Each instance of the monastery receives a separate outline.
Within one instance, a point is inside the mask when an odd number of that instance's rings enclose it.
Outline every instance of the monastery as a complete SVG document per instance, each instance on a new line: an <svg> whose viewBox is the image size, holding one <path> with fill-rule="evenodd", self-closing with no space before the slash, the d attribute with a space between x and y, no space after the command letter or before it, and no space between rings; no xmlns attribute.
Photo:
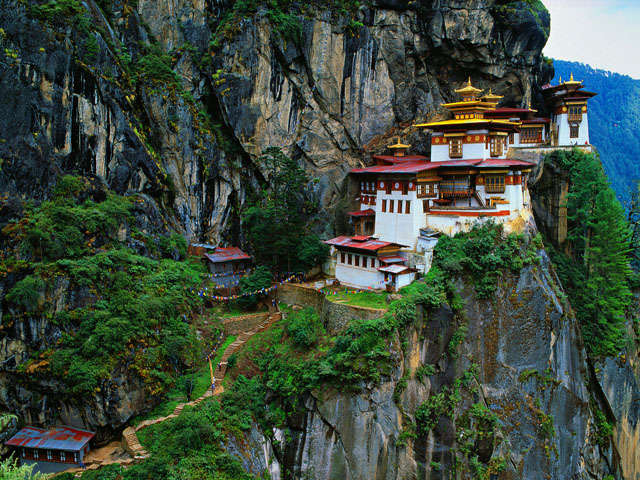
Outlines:
<svg viewBox="0 0 640 480"><path fill-rule="evenodd" d="M444 104L451 119L414 125L431 134L430 157L408 153L411 147L398 141L389 147L389 155L373 155L376 165L352 170L351 175L359 186L359 209L349 213L356 234L352 237L339 237L325 242L332 247L331 272L335 267L335 278L344 284L352 287L395 290L412 282L417 272L426 273L430 265L430 254L439 234L453 235L458 232L468 230L476 223L490 220L504 224L507 231L520 230L532 216L526 179L536 164L514 158L518 149L536 148L547 149L582 147L590 149L587 112L587 102L595 93L584 91L583 85L572 77L556 86L546 85L543 90L551 118L538 117L534 109L497 107L502 97L490 91L484 95L468 81L465 86L456 90L461 100Z"/></svg>

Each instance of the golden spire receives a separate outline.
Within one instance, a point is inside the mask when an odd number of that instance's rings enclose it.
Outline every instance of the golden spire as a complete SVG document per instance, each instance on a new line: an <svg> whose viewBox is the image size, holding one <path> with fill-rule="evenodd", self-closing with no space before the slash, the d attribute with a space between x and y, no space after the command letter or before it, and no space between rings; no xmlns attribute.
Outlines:
<svg viewBox="0 0 640 480"><path fill-rule="evenodd" d="M396 139L396 143L388 146L389 149L409 149L411 146L412 145L402 144L399 136Z"/></svg>
<svg viewBox="0 0 640 480"><path fill-rule="evenodd" d="M562 79L562 76L560 76L559 79L559 84L560 86L563 82Z"/></svg>
<svg viewBox="0 0 640 480"><path fill-rule="evenodd" d="M489 103L496 103L497 105L498 101L504 97L500 95L496 95L492 93L492 89L490 89L488 93L483 96L482 99L483 100Z"/></svg>
<svg viewBox="0 0 640 480"><path fill-rule="evenodd" d="M571 72L570 79L571 82L575 81L574 80L573 72Z"/></svg>
<svg viewBox="0 0 640 480"><path fill-rule="evenodd" d="M483 91L474 87L473 86L471 82L471 78L469 77L468 81L466 86L462 88L456 89L455 92L463 96L474 96L482 92Z"/></svg>

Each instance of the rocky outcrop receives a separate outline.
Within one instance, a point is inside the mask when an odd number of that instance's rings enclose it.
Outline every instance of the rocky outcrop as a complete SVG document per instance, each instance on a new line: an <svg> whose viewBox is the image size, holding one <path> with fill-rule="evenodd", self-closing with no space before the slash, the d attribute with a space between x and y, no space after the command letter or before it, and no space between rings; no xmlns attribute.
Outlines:
<svg viewBox="0 0 640 480"><path fill-rule="evenodd" d="M264 469L274 457L279 475L271 478L358 479L420 479L483 478L478 472L483 471L502 479L603 479L608 474L620 479L622 473L618 449L611 443L599 446L590 403L588 365L577 322L566 301L547 257L542 251L541 264L527 267L518 275L503 278L492 301L479 300L468 283L459 280L458 289L466 305L462 312L455 313L446 306L435 312L422 312L415 327L393 343L392 348L402 359L393 374L379 385L363 385L363 393L351 394L330 390L316 392L308 398L300 415L296 415L284 443L263 450L274 455L255 463ZM433 429L426 435L411 426L421 405L430 402L435 405L439 398L448 403L443 414L436 417ZM452 354L449 345L461 319L466 319L468 331L457 352ZM264 436L257 441L254 431L245 450L236 445L234 450L259 452L263 448ZM433 365L434 374L420 379L415 374L419 366ZM485 421L494 416L498 420L494 429L488 429ZM459 395L449 395L459 386Z"/></svg>
<svg viewBox="0 0 640 480"><path fill-rule="evenodd" d="M221 47L209 47L212 35L233 6L233 2L193 0L135 2L99 2L110 9L103 13L94 0L82 1L87 13L46 14L34 9L40 2L11 0L0 5L0 41L5 52L0 67L0 139L0 190L14 197L46 198L57 176L65 172L96 173L118 192L146 192L159 203L164 219L192 237L217 241L223 237L238 242L241 231L238 212L248 193L263 181L258 158L263 148L276 145L299 160L318 181L318 192L326 208L336 204L344 192L345 172L362 161L363 146L419 120L440 115L442 101L453 99L453 89L470 75L481 88L491 86L505 96L507 103L526 103L547 78L540 56L550 22L546 11L536 12L523 1L505 8L500 1L470 0L376 2L357 11L353 21L324 9L322 2L300 13L301 35L296 41L285 40L262 9L236 21ZM168 60L177 78L144 56L170 52ZM417 151L427 151L428 139L422 134L407 132Z"/></svg>

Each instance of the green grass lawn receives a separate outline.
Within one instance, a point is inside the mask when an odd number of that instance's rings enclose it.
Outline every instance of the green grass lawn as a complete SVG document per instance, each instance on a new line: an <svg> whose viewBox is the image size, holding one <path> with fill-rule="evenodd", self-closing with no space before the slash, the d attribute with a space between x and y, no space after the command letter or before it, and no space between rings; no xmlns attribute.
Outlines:
<svg viewBox="0 0 640 480"><path fill-rule="evenodd" d="M185 375L177 379L174 387L166 393L165 400L149 412L134 419L134 426L145 420L166 416L173 412L177 405L181 403L187 402L187 398L184 387L186 381L191 379L194 383L193 390L191 396L191 401L204 394L211 385L209 365L206 361L203 366L197 371L193 373ZM211 360L214 370L226 349L237 337L233 335L226 338L223 344L217 350L215 358Z"/></svg>
<svg viewBox="0 0 640 480"><path fill-rule="evenodd" d="M327 299L336 303L341 303L354 306L359 306L378 309L387 309L388 305L386 301L388 294L387 292L368 292L346 293L346 291L342 289L330 290ZM332 292L338 292L335 294Z"/></svg>

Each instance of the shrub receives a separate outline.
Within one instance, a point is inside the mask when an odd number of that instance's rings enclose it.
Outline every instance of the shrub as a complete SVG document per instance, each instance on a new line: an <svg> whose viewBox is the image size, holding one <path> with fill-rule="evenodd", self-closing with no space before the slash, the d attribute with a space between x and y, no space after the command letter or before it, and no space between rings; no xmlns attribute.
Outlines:
<svg viewBox="0 0 640 480"><path fill-rule="evenodd" d="M244 295L271 287L273 280L272 272L265 266L258 266L251 274L240 279L239 285L240 293ZM260 294L253 294L239 298L238 302L241 307L246 309L253 308L257 305Z"/></svg>
<svg viewBox="0 0 640 480"><path fill-rule="evenodd" d="M36 309L40 296L45 288L45 283L39 276L30 275L17 283L8 293L6 297L8 302L22 307L25 311L32 311Z"/></svg>
<svg viewBox="0 0 640 480"><path fill-rule="evenodd" d="M301 348L309 348L317 342L318 336L318 332L322 329L322 325L316 311L312 307L308 307L298 312L293 312L287 315L287 321L285 327L286 332L291 338L295 346Z"/></svg>

